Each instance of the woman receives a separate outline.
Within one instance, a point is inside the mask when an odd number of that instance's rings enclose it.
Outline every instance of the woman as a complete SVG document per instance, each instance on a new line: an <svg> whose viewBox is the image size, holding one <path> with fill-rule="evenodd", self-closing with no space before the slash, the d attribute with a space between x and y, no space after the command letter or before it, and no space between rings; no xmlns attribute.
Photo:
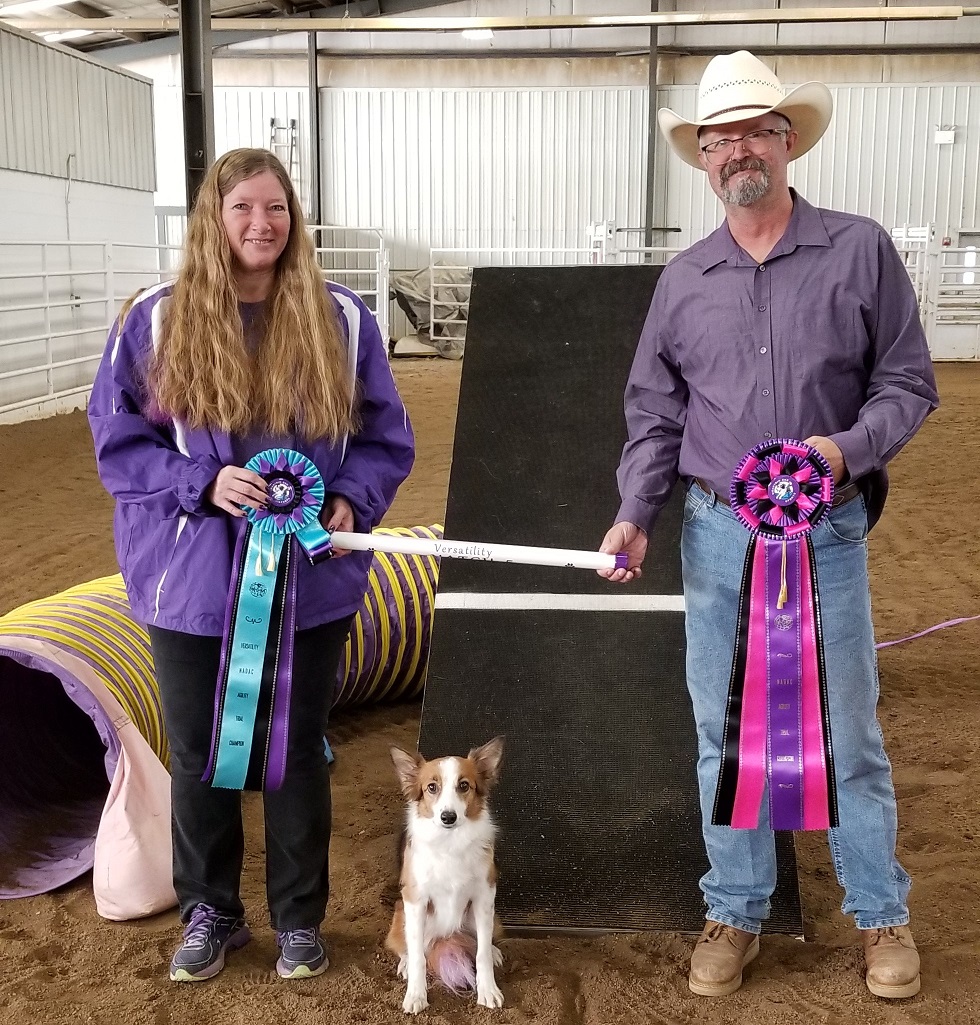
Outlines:
<svg viewBox="0 0 980 1025"><path fill-rule="evenodd" d="M224 967L225 954L250 939L239 891L243 846L240 791L206 783L218 717L216 692L235 553L246 509L266 508L266 480L244 464L268 447L298 450L320 470L326 494L319 521L327 529L369 531L380 521L414 461L414 442L408 418L394 384L376 322L359 298L343 287L324 283L292 184L280 161L265 150L239 149L220 157L203 181L188 228L183 267L175 281L146 290L129 303L111 332L88 407L101 480L116 500L115 543L134 615L148 626L171 753L174 881L185 935L169 966L172 981L209 979ZM319 929L327 904L331 803L323 734L343 645L366 588L371 553L337 553L347 557L314 565L296 556L295 631L282 785L264 792L268 903L280 950L277 971L286 978L318 976L328 964Z"/></svg>

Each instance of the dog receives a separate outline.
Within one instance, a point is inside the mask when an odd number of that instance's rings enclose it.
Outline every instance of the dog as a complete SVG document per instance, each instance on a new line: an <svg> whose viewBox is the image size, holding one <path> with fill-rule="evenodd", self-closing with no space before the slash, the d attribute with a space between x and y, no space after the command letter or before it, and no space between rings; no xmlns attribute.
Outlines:
<svg viewBox="0 0 980 1025"><path fill-rule="evenodd" d="M466 758L446 757L429 761L394 747L390 751L407 805L407 821L401 849L400 884L401 900L397 902L385 946L399 957L398 976L408 981L402 1011L415 1015L428 1007L428 971L454 993L475 989L478 1004L490 1008L502 1007L504 999L494 977L494 967L502 964L502 954L493 944L497 871L494 859L495 828L486 799L498 776L503 753L503 737L498 737L470 751Z"/></svg>

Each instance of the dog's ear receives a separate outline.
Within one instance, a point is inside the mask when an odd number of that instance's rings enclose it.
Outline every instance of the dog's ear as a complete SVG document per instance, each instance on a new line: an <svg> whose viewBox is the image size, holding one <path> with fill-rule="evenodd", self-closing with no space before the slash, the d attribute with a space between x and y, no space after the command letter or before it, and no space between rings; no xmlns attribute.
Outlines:
<svg viewBox="0 0 980 1025"><path fill-rule="evenodd" d="M498 778L500 765L502 760L504 744L504 736L498 736L478 748L471 749L468 755L469 759L473 761L481 775L488 784L495 783Z"/></svg>
<svg viewBox="0 0 980 1025"><path fill-rule="evenodd" d="M390 755L400 781L403 794L409 799L417 799L418 770L424 762L422 755L409 753L397 747L390 747Z"/></svg>

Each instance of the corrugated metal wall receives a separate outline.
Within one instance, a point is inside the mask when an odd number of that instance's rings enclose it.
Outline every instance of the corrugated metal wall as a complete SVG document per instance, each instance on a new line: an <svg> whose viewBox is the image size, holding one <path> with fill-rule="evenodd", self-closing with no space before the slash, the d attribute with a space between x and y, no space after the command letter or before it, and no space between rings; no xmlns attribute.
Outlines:
<svg viewBox="0 0 980 1025"><path fill-rule="evenodd" d="M271 148L271 120L286 128L277 132L275 151L285 165L289 163L289 122L294 120L296 148L290 173L305 209L309 209L310 152L309 137L308 89L273 87L214 87L215 156L239 147ZM182 146L161 144L158 159L159 174L156 200L158 206L183 206L185 202L185 178ZM181 140L183 133L183 125L180 88L170 83L156 85L154 92L157 140Z"/></svg>
<svg viewBox="0 0 980 1025"><path fill-rule="evenodd" d="M393 269L424 266L427 248L487 246L585 247L585 229L591 220L612 219L620 228L642 225L646 146L647 90L630 87L594 87L579 89L328 89L321 92L324 217L332 223L380 227L391 245ZM871 216L886 226L935 223L941 236L980 225L980 85L877 85L832 85L837 111L827 135L813 151L791 165L791 182L813 203ZM657 165L666 177L666 224L682 230L665 238L668 245L689 245L715 228L724 216L703 175L666 153L661 142ZM693 118L696 96L694 85L662 88L658 102ZM955 143L939 145L933 139L940 125L955 125Z"/></svg>
<svg viewBox="0 0 980 1025"><path fill-rule="evenodd" d="M236 147L272 148L271 121L277 125L274 150L289 171L304 208L309 210L309 133L308 90L287 88L228 88L216 87L214 91L216 156ZM292 135L294 145L291 165L289 141ZM295 131L290 133L290 122L295 123Z"/></svg>
<svg viewBox="0 0 980 1025"><path fill-rule="evenodd" d="M155 189L155 172L151 84L127 73L111 69L0 27L0 94L4 103L0 123L0 168L148 191Z"/></svg>
<svg viewBox="0 0 980 1025"><path fill-rule="evenodd" d="M327 89L321 91L323 218L326 223L380 227L390 247L394 270L427 266L429 247L586 247L588 222L612 217L622 227L642 224L645 164L647 93L639 87L554 89Z"/></svg>
<svg viewBox="0 0 980 1025"><path fill-rule="evenodd" d="M790 165L790 182L812 203L870 216L887 227L935 223L938 235L952 235L955 244L957 232L980 224L980 84L913 85L831 85L835 101L835 116L828 131L816 148ZM667 223L681 228L680 244L689 245L715 228L724 216L720 205L707 187L704 175L674 158L663 157L667 180ZM662 88L659 101L686 117L694 117L697 90L693 85ZM953 144L937 144L933 137L940 126L956 126Z"/></svg>

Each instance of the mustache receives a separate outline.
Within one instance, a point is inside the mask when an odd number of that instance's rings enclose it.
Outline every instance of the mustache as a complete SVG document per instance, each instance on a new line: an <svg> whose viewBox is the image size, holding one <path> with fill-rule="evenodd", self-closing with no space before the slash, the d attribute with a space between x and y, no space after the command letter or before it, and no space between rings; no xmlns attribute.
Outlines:
<svg viewBox="0 0 980 1025"><path fill-rule="evenodd" d="M720 182L723 186L727 183L731 176L742 171L751 170L757 170L764 173L768 171L767 165L761 160L757 158L747 157L738 160L733 160L725 165L720 175Z"/></svg>

